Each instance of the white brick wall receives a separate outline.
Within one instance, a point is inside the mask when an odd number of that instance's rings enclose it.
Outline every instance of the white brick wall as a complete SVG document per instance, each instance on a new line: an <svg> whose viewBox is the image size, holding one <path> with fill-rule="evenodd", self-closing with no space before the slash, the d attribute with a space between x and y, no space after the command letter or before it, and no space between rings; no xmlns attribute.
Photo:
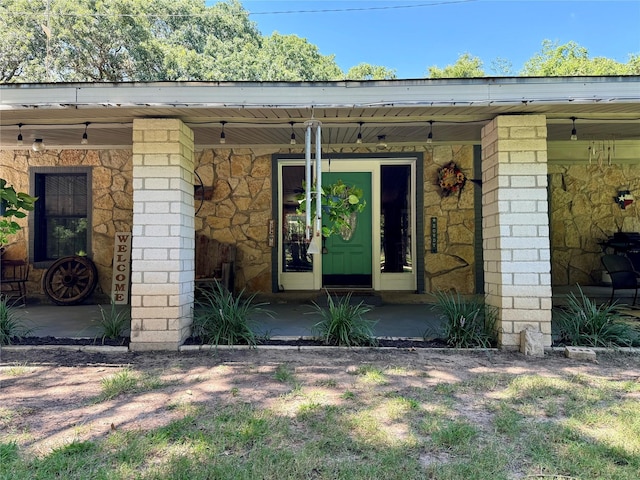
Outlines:
<svg viewBox="0 0 640 480"><path fill-rule="evenodd" d="M176 350L190 333L195 268L194 261L194 227L193 174L194 164L192 131L178 119L135 119L134 123L133 168L134 203L132 251L132 317L131 350Z"/></svg>
<svg viewBox="0 0 640 480"><path fill-rule="evenodd" d="M485 281L488 303L498 307L500 338L500 345L511 349L520 345L520 330L531 327L542 332L546 346L551 344L551 290L547 187L546 117L539 115L498 116L482 130L483 238Z"/></svg>

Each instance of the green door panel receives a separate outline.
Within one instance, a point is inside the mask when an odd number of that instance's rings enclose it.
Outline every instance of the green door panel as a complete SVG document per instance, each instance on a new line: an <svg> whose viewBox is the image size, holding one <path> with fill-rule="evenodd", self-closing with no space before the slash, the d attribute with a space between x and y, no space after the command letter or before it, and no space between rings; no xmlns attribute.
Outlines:
<svg viewBox="0 0 640 480"><path fill-rule="evenodd" d="M332 172L323 174L322 182L326 185L335 183L339 180L346 184L355 186L363 190L363 197L366 202L366 206L363 212L358 213L357 224L352 236L347 242L339 234L335 234L325 240L324 245L326 253L322 255L323 286L339 286L354 285L371 286L372 266L372 214L371 172Z"/></svg>

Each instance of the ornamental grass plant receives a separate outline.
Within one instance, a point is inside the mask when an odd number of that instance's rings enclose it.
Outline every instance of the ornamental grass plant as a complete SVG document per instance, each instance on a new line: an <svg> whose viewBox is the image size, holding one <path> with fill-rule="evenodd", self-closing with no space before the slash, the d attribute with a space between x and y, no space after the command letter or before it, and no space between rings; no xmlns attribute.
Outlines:
<svg viewBox="0 0 640 480"><path fill-rule="evenodd" d="M245 297L243 289L236 297L220 283L216 282L211 287L198 289L198 297L195 302L194 315L192 330L193 336L198 338L204 343L214 345L225 345L245 344L253 347L258 343L257 324L252 316L257 313L272 314L262 307L267 303L254 303L256 293Z"/></svg>
<svg viewBox="0 0 640 480"><path fill-rule="evenodd" d="M105 339L110 339L114 340L123 337L127 329L130 329L130 313L128 309L122 308L118 308L112 300L108 310L99 305L101 316L99 321L100 335L103 343Z"/></svg>
<svg viewBox="0 0 640 480"><path fill-rule="evenodd" d="M0 295L0 345L10 345L13 339L21 339L29 335L33 332L33 329L28 327L25 323L21 312L11 303L9 298L5 295Z"/></svg>
<svg viewBox="0 0 640 480"><path fill-rule="evenodd" d="M623 322L622 316L619 312L621 305L615 302L598 305L584 294L582 290L578 285L579 293L577 297L572 291L567 298L568 303L566 307L557 310L554 320L558 338L558 343L573 346L604 347L626 347L640 345L640 331L630 324Z"/></svg>
<svg viewBox="0 0 640 480"><path fill-rule="evenodd" d="M483 297L463 297L458 293L438 291L433 294L436 302L433 308L438 311L445 321L443 332L444 337L448 345L455 348L490 347L496 345L496 327L497 313L495 307L486 304Z"/></svg>
<svg viewBox="0 0 640 480"><path fill-rule="evenodd" d="M322 320L315 324L312 329L315 335L327 345L350 346L371 346L377 344L373 331L376 322L365 318L364 315L372 309L362 301L356 304L352 304L352 294L350 293L336 300L327 292L327 308L323 307L314 302L314 311L321 316Z"/></svg>

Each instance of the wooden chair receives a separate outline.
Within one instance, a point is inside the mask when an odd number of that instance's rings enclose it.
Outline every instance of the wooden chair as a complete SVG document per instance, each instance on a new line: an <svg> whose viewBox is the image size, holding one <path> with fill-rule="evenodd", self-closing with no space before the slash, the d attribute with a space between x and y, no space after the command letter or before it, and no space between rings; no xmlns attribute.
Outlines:
<svg viewBox="0 0 640 480"><path fill-rule="evenodd" d="M623 255L611 254L607 254L602 257L601 261L605 268L611 279L612 289L610 303L613 301L615 290L634 290L635 292L632 306L635 305L637 298L639 285L640 275L634 268L630 259Z"/></svg>
<svg viewBox="0 0 640 480"><path fill-rule="evenodd" d="M207 283L214 282L219 282L230 292L234 293L235 273L235 265L236 249L235 245L222 243L202 235L196 237L195 260L195 277L196 285L202 286Z"/></svg>
<svg viewBox="0 0 640 480"><path fill-rule="evenodd" d="M26 282L28 278L29 266L28 262L24 260L13 260L7 259L0 262L0 291L8 297L14 298L16 303L21 303L24 307L26 304Z"/></svg>

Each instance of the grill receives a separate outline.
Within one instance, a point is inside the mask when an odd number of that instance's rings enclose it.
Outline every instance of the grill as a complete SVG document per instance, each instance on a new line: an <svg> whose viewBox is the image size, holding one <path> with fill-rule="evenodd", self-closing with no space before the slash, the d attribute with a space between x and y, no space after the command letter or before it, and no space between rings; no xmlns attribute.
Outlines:
<svg viewBox="0 0 640 480"><path fill-rule="evenodd" d="M626 255L631 261L636 271L640 271L640 232L616 232L605 241L601 242L600 243L604 251L608 249L613 249L613 253Z"/></svg>

